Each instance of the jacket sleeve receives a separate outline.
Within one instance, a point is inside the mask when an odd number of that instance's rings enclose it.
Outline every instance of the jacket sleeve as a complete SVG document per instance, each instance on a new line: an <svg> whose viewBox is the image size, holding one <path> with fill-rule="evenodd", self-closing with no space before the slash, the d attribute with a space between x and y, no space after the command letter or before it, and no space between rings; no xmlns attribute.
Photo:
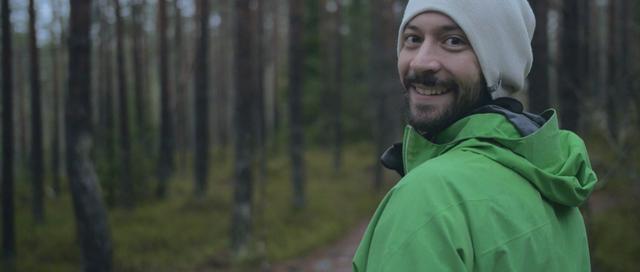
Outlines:
<svg viewBox="0 0 640 272"><path fill-rule="evenodd" d="M387 257L382 260L381 271L389 272L396 271L469 271L473 270L474 259L472 244L468 226L463 212L460 206L453 206L445 210L440 212L429 219L413 233L406 236L406 238L395 250L388 252Z"/></svg>

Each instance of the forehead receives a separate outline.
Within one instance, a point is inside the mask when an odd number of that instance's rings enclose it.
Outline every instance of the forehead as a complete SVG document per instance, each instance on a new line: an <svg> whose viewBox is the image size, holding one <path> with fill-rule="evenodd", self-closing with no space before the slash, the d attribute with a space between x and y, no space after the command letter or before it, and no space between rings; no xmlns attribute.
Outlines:
<svg viewBox="0 0 640 272"><path fill-rule="evenodd" d="M406 25L403 31L409 30L420 31L440 30L441 31L459 31L464 33L457 23L448 16L440 12L434 11L426 11L428 12L421 13L412 18Z"/></svg>

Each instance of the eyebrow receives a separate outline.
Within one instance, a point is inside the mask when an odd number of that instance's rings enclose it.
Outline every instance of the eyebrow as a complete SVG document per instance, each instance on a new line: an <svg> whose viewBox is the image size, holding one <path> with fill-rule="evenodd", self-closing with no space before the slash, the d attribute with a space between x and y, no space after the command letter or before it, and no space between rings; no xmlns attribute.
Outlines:
<svg viewBox="0 0 640 272"><path fill-rule="evenodd" d="M454 25L448 24L450 25L446 25L439 27L438 31L441 32L459 31L464 33L461 28L456 25ZM405 30L420 31L420 28L414 25L410 24L407 26L406 26Z"/></svg>

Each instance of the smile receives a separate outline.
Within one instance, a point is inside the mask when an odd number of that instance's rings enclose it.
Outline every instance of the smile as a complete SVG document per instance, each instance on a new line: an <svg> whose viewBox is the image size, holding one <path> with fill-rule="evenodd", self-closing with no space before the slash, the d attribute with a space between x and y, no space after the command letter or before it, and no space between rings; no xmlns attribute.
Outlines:
<svg viewBox="0 0 640 272"><path fill-rule="evenodd" d="M442 95L450 92L450 90L445 88L435 86L433 87L428 87L421 84L414 84L413 86L412 84L412 89L417 93L421 95L427 96L431 96Z"/></svg>

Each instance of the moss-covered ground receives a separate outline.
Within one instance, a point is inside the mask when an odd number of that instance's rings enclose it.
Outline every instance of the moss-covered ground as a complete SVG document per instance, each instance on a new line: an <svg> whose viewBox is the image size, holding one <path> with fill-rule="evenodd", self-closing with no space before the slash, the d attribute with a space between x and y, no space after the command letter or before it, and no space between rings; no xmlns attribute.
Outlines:
<svg viewBox="0 0 640 272"><path fill-rule="evenodd" d="M230 223L233 188L232 163L219 153L211 161L208 194L202 199L193 198L192 177L186 171L177 173L171 181L168 198L164 200L152 199L153 178L139 182L149 190L132 211L117 206L109 209L109 217L114 244L114 271L257 271L259 266L307 254L315 249L333 242L356 224L371 216L381 195L371 189L373 154L369 145L356 145L348 148L345 153L343 170L338 173L333 172L330 150L312 149L306 153L307 173L307 208L297 211L291 208L291 194L289 161L286 154L270 156L266 167L266 179L259 180L254 172L253 236L252 257L240 264L231 261L229 250ZM600 182L587 205L582 207L588 227L592 262L596 271L636 271L640 264L640 202L638 198L640 191L640 144L632 143L625 146L622 157L604 138L596 135L585 139ZM15 264L16 271L79 271L80 251L76 241L74 220L69 196L66 190L57 198L48 194L46 201L46 224L35 225L31 216L30 185L20 177L16 185L17 231L18 253ZM183 169L191 169L190 163L182 161Z"/></svg>
<svg viewBox="0 0 640 272"><path fill-rule="evenodd" d="M583 207L589 233L590 247L593 271L629 272L637 271L640 266L640 200L640 143L631 139L627 144L618 146L595 133L586 139L593 165L599 178L599 182L587 205Z"/></svg>
<svg viewBox="0 0 640 272"><path fill-rule="evenodd" d="M230 260L229 243L233 188L232 163L223 156L214 156L210 169L209 185L206 196L201 199L193 198L192 176L184 173L177 173L170 183L169 195L166 200L147 199L139 201L134 209L128 210L120 207L108 208L114 245L114 271L192 271L241 270L255 271L258 266L306 254L339 238L356 224L371 216L381 195L371 189L373 154L367 144L348 147L344 155L344 167L339 173L333 171L330 150L315 149L306 152L307 206L301 210L292 210L289 161L286 154L269 157L266 170L266 179L259 180L254 172L253 233L252 255L249 260L239 264ZM80 252L75 235L75 225L69 193L65 191L57 197L46 197L46 224L36 226L31 219L29 185L19 181L16 200L17 212L17 256L15 264L16 271L79 271Z"/></svg>

